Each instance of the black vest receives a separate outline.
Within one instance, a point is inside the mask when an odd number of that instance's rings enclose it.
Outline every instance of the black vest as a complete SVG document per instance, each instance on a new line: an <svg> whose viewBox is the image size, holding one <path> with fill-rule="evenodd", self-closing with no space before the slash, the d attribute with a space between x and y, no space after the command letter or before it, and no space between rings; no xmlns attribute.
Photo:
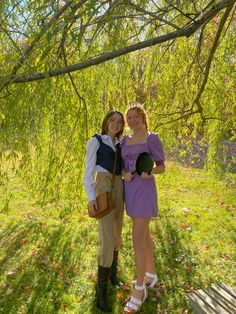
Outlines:
<svg viewBox="0 0 236 314"><path fill-rule="evenodd" d="M108 145L102 142L102 139L100 135L96 134L94 135L100 144L100 145L97 151L97 160L96 165L98 165L102 167L111 173L113 173L113 170L115 158L115 153L113 149ZM122 161L121 154L120 143L119 143L115 146L117 150L117 164L115 173L116 175L120 175L122 170Z"/></svg>

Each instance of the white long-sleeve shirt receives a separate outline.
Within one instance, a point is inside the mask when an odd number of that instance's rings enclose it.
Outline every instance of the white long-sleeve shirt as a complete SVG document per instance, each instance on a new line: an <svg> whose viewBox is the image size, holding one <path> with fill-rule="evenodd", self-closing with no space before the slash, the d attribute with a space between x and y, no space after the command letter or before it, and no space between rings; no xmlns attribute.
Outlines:
<svg viewBox="0 0 236 314"><path fill-rule="evenodd" d="M98 172L108 172L107 170L102 167L98 165L96 165L97 157L97 151L100 145L100 144L96 138L97 137L92 137L92 138L88 140L86 147L86 160L84 176L83 180L84 184L88 197L88 201L95 200L96 198L94 189L94 185L95 173ZM116 140L114 145L110 136L106 134L102 135L99 136L101 136L102 142L108 145L115 151L116 151L116 149L115 145L119 143L119 140Z"/></svg>

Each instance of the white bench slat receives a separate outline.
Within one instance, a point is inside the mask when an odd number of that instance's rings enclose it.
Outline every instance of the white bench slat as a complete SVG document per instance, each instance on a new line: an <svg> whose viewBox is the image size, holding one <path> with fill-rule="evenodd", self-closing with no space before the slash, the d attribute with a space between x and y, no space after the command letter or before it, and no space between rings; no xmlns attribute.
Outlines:
<svg viewBox="0 0 236 314"><path fill-rule="evenodd" d="M221 288L219 285L213 284L210 288L215 291L219 294L220 294L221 298L224 298L229 306L230 309L231 307L236 310L236 297L234 297L226 290ZM235 313L236 311L232 312Z"/></svg>
<svg viewBox="0 0 236 314"><path fill-rule="evenodd" d="M236 314L236 293L233 289L222 283L214 284L206 289L202 289L196 290L188 294L189 304L193 309L195 313L200 314Z"/></svg>
<svg viewBox="0 0 236 314"><path fill-rule="evenodd" d="M188 297L190 305L196 313L201 314L215 314L215 313L201 298L200 299L198 295L196 295L195 291L188 295Z"/></svg>
<svg viewBox="0 0 236 314"><path fill-rule="evenodd" d="M203 290L198 290L197 293L209 306L214 312L214 313L229 314L229 312L224 309L217 301L217 299L214 299L208 296L208 294Z"/></svg>
<svg viewBox="0 0 236 314"><path fill-rule="evenodd" d="M230 287L223 283L219 283L218 286L219 286L230 294L231 294L231 297L232 295L235 299L236 301L236 292Z"/></svg>
<svg viewBox="0 0 236 314"><path fill-rule="evenodd" d="M231 314L235 314L235 309L236 307L229 302L229 297L225 291L219 291L217 285L212 285L212 286L206 289L203 290L222 307Z"/></svg>

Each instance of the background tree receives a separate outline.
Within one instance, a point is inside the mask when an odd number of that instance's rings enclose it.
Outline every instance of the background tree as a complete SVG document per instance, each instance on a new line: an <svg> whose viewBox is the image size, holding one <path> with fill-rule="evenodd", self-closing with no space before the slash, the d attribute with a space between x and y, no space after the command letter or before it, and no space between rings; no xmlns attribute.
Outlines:
<svg viewBox="0 0 236 314"><path fill-rule="evenodd" d="M159 132L163 139L168 156L182 158L189 163L198 162L199 156L205 158L208 150L206 166L217 173L222 167L231 169L235 161L225 156L224 142L235 139L235 40L235 1L230 0L214 1L145 1L90 1L3 1L0 5L1 18L0 23L0 65L1 69L0 82L1 97L0 118L2 151L18 155L21 159L22 173L40 193L43 200L49 199L59 201L67 198L75 207L81 196L81 177L86 139L97 131L103 116L108 109L116 107L124 111L131 100L140 100L148 110L150 128Z"/></svg>

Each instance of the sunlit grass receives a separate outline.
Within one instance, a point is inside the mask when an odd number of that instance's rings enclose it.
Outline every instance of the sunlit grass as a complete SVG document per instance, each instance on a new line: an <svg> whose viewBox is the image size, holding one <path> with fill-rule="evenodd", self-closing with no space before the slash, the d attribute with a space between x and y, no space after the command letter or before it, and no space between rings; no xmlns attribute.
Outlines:
<svg viewBox="0 0 236 314"><path fill-rule="evenodd" d="M97 262L97 225L95 220L86 217L86 199L82 200L76 211L65 204L56 206L49 204L41 208L29 187L16 174L12 173L1 182L0 191L0 313L100 313L96 308L94 300L94 285L96 280ZM201 170L188 169L168 162L166 174L157 178L159 197L160 217L151 222L155 245L155 256L156 268L161 286L158 296L151 292L140 313L187 313L191 313L186 296L189 291L207 286L214 282L223 282L235 288L236 284L234 274L236 257L233 248L235 244L236 216L235 196L236 192L235 183L232 179L219 181L207 175ZM129 217L124 218L123 244L120 254L119 272L127 284L125 289L110 289L110 298L113 304L114 313L122 313L125 299L131 292L131 281L135 278L133 250L131 240L131 223Z"/></svg>

